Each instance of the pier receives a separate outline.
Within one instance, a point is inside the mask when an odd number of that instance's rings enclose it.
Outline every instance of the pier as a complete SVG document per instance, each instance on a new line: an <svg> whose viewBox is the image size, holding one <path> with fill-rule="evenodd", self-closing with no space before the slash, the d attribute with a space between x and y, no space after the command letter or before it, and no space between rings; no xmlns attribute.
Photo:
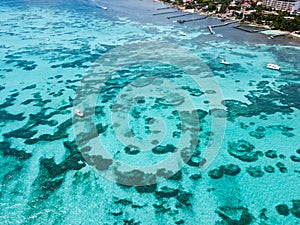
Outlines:
<svg viewBox="0 0 300 225"><path fill-rule="evenodd" d="M193 13L187 13L185 14L184 14L172 16L167 17L167 19L175 18L187 16L195 14Z"/></svg>
<svg viewBox="0 0 300 225"><path fill-rule="evenodd" d="M271 39L282 36L286 36L290 34L290 32L281 34L271 35L270 37Z"/></svg>
<svg viewBox="0 0 300 225"><path fill-rule="evenodd" d="M237 29L247 32L252 33L256 33L260 32L265 35L267 35L270 40L270 38L272 39L277 37L289 35L291 33L289 32L281 32L277 34L275 32L274 34L270 33L264 33L264 31L268 31L272 32L272 30L268 28L249 29L248 30L246 25L246 27L242 27L241 25L234 26L235 29Z"/></svg>
<svg viewBox="0 0 300 225"><path fill-rule="evenodd" d="M195 21L202 20L206 19L208 16L204 16L206 17L198 18L191 19L183 20L185 19L181 20L177 20L178 23L182 23Z"/></svg>
<svg viewBox="0 0 300 225"><path fill-rule="evenodd" d="M151 15L158 15L169 14L179 12L177 10L175 11L170 11L166 12L154 13Z"/></svg>
<svg viewBox="0 0 300 225"><path fill-rule="evenodd" d="M220 27L229 25L235 23L239 22L237 21L230 21L230 22L219 24L214 25L210 25L211 28Z"/></svg>
<svg viewBox="0 0 300 225"><path fill-rule="evenodd" d="M246 27L241 27L239 24L238 26L234 26L235 29L237 29L251 33L256 33L261 31L270 30L268 29L257 29L253 30L245 28Z"/></svg>
<svg viewBox="0 0 300 225"><path fill-rule="evenodd" d="M239 24L238 26L234 26L235 29L237 29L251 33L255 33L259 31L260 30L250 30L240 26Z"/></svg>
<svg viewBox="0 0 300 225"><path fill-rule="evenodd" d="M173 8L172 6L167 6L169 7L165 7L157 8L157 10L161 10Z"/></svg>
<svg viewBox="0 0 300 225"><path fill-rule="evenodd" d="M231 21L229 22L220 24L212 25L207 26L207 27L212 35L213 34L215 33L212 28L220 27L229 25L235 23L239 22L237 21Z"/></svg>

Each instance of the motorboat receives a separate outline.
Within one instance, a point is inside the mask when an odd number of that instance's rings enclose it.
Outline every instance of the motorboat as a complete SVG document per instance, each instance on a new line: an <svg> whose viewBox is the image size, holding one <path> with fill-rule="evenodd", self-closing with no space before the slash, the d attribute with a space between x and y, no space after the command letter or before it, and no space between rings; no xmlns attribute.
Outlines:
<svg viewBox="0 0 300 225"><path fill-rule="evenodd" d="M85 116L84 115L83 112L78 109L75 109L74 113L78 116L81 117Z"/></svg>
<svg viewBox="0 0 300 225"><path fill-rule="evenodd" d="M178 33L182 36L186 36L186 33L182 31L183 32Z"/></svg>
<svg viewBox="0 0 300 225"><path fill-rule="evenodd" d="M270 69L276 70L280 70L280 66L276 65L278 64L269 63L269 65L268 63L266 67Z"/></svg>
<svg viewBox="0 0 300 225"><path fill-rule="evenodd" d="M229 65L231 63L227 62L229 61L223 60L220 62L225 65Z"/></svg>
<svg viewBox="0 0 300 225"><path fill-rule="evenodd" d="M105 10L109 9L105 6L98 5L96 6L102 9Z"/></svg>

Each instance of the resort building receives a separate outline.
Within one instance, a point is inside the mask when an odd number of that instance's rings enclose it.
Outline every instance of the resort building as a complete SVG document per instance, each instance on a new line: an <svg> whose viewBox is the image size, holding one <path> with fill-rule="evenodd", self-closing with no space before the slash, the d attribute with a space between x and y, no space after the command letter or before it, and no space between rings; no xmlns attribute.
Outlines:
<svg viewBox="0 0 300 225"><path fill-rule="evenodd" d="M263 3L264 6L271 7L275 9L276 10L289 11L291 12L296 11L300 9L300 1L294 0L264 0Z"/></svg>
<svg viewBox="0 0 300 225"><path fill-rule="evenodd" d="M292 10L293 11L299 11L300 9L300 1L297 1L294 6Z"/></svg>

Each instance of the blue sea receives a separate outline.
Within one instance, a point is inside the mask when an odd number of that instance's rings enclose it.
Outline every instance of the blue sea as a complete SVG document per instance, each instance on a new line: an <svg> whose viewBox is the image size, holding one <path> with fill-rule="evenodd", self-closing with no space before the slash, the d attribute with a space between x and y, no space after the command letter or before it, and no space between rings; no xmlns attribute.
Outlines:
<svg viewBox="0 0 300 225"><path fill-rule="evenodd" d="M152 225L156 224L221 225L276 224L289 225L300 224L300 42L286 37L277 37L271 40L261 33L248 33L234 28L237 24L214 28L215 34L211 34L206 26L223 23L213 17L179 24L176 19L167 17L184 14L159 2L148 0L54 0L50 1L32 0L1 0L0 5L0 184L0 224L101 224ZM266 68L267 63L277 64L282 68L278 71ZM204 15L188 15L183 19L200 18ZM229 65L221 64L222 60L228 61Z"/></svg>

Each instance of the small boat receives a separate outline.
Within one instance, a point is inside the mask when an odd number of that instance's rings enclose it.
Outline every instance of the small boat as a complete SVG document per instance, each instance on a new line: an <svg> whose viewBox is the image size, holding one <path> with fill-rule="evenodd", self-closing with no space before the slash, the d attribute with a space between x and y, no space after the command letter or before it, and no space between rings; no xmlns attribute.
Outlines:
<svg viewBox="0 0 300 225"><path fill-rule="evenodd" d="M186 33L182 31L183 32L178 33L182 36L186 36Z"/></svg>
<svg viewBox="0 0 300 225"><path fill-rule="evenodd" d="M83 111L82 113L79 109L75 109L75 112L74 112L77 116L82 117L84 116Z"/></svg>
<svg viewBox="0 0 300 225"><path fill-rule="evenodd" d="M268 63L266 67L270 69L276 70L280 70L280 66L279 66L275 64L269 63L269 65Z"/></svg>
<svg viewBox="0 0 300 225"><path fill-rule="evenodd" d="M108 8L104 6L97 5L97 7L101 8L102 9L107 10Z"/></svg>
<svg viewBox="0 0 300 225"><path fill-rule="evenodd" d="M228 61L222 60L221 63L225 65L229 65L230 63Z"/></svg>
<svg viewBox="0 0 300 225"><path fill-rule="evenodd" d="M186 21L182 19L181 19L176 21L179 23L184 23Z"/></svg>

